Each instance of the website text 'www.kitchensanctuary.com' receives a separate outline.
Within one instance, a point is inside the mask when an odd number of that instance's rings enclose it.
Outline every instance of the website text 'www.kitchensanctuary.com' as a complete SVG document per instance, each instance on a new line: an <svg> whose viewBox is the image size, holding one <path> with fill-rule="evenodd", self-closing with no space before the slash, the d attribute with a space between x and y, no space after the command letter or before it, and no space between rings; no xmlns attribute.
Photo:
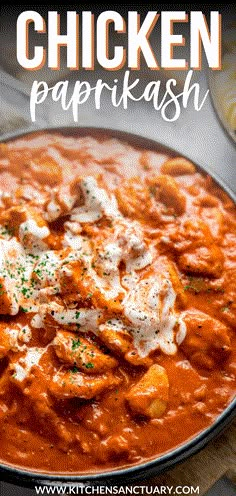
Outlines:
<svg viewBox="0 0 236 496"><path fill-rule="evenodd" d="M156 495L156 496L163 495L175 496L196 495L200 495L200 487L198 486L185 485L171 486L167 485L153 486L138 485L130 486L100 486L78 485L67 485L41 485L35 486L36 495L83 495L87 496L94 495L115 495L133 495L137 496Z"/></svg>

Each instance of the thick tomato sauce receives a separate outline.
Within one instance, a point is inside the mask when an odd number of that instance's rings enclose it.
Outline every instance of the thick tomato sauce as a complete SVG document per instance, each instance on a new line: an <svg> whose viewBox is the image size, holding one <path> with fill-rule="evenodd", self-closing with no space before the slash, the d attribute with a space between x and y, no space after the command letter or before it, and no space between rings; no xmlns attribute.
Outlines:
<svg viewBox="0 0 236 496"><path fill-rule="evenodd" d="M0 460L5 463L52 473L83 473L134 465L172 449L212 424L233 398L235 391L235 337L236 217L233 202L210 177L196 170L194 165L186 159L133 146L126 142L106 136L67 137L57 133L42 132L1 144L0 153L1 224L0 297Z"/></svg>

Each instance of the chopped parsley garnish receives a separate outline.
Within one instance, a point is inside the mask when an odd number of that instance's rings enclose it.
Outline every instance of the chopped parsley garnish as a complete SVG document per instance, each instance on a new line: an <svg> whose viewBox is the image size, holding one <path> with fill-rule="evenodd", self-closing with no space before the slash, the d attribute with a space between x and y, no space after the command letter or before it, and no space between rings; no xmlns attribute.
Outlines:
<svg viewBox="0 0 236 496"><path fill-rule="evenodd" d="M24 286L21 290L22 294L25 296L26 296L28 291L29 291L29 289L25 287Z"/></svg>
<svg viewBox="0 0 236 496"><path fill-rule="evenodd" d="M80 370L75 366L71 369L71 373L73 373L73 374L78 372Z"/></svg>
<svg viewBox="0 0 236 496"><path fill-rule="evenodd" d="M21 306L20 305L20 310L25 313L29 312L27 311L29 310L25 308Z"/></svg>
<svg viewBox="0 0 236 496"><path fill-rule="evenodd" d="M88 369L94 368L94 364L91 362L89 362L85 364L85 367Z"/></svg>
<svg viewBox="0 0 236 496"><path fill-rule="evenodd" d="M15 229L14 228L7 225L3 226L0 227L1 231L0 233L3 237L4 235L13 236L15 232Z"/></svg>
<svg viewBox="0 0 236 496"><path fill-rule="evenodd" d="M74 350L78 348L81 344L81 341L79 339L75 340L73 338L72 343L72 350Z"/></svg>

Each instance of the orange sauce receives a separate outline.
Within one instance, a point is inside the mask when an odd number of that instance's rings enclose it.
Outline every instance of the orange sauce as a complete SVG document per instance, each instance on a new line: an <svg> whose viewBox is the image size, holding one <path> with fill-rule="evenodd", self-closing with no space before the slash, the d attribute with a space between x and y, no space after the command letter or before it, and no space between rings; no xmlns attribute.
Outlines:
<svg viewBox="0 0 236 496"><path fill-rule="evenodd" d="M234 203L209 176L200 172L186 159L140 148L109 137L67 137L57 133L37 133L0 145L0 186L1 192L0 215L2 254L0 278L0 460L5 463L51 473L84 473L135 465L174 448L212 424L231 401L235 393L235 335L236 219ZM130 290L124 278L131 274L133 278ZM137 311L148 324L137 322ZM107 247L113 251L109 260L105 256ZM93 178L89 184L90 192L86 193L87 177ZM167 325L170 329L170 338L166 338ZM83 253L78 257L78 242ZM156 283L160 290L152 293ZM98 196L94 201L92 187Z"/></svg>

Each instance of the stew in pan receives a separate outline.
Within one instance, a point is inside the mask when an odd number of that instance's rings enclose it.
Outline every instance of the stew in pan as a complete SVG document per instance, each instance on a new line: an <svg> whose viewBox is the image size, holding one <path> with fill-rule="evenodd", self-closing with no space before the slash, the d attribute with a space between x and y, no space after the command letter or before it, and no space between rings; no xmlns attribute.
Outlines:
<svg viewBox="0 0 236 496"><path fill-rule="evenodd" d="M142 148L105 135L72 137L56 133L38 132L0 145L0 374L0 459L6 463L52 473L74 473L93 472L137 464L174 448L209 426L232 400L235 389L235 343L236 217L233 203L224 191L207 175L198 170L188 159Z"/></svg>

